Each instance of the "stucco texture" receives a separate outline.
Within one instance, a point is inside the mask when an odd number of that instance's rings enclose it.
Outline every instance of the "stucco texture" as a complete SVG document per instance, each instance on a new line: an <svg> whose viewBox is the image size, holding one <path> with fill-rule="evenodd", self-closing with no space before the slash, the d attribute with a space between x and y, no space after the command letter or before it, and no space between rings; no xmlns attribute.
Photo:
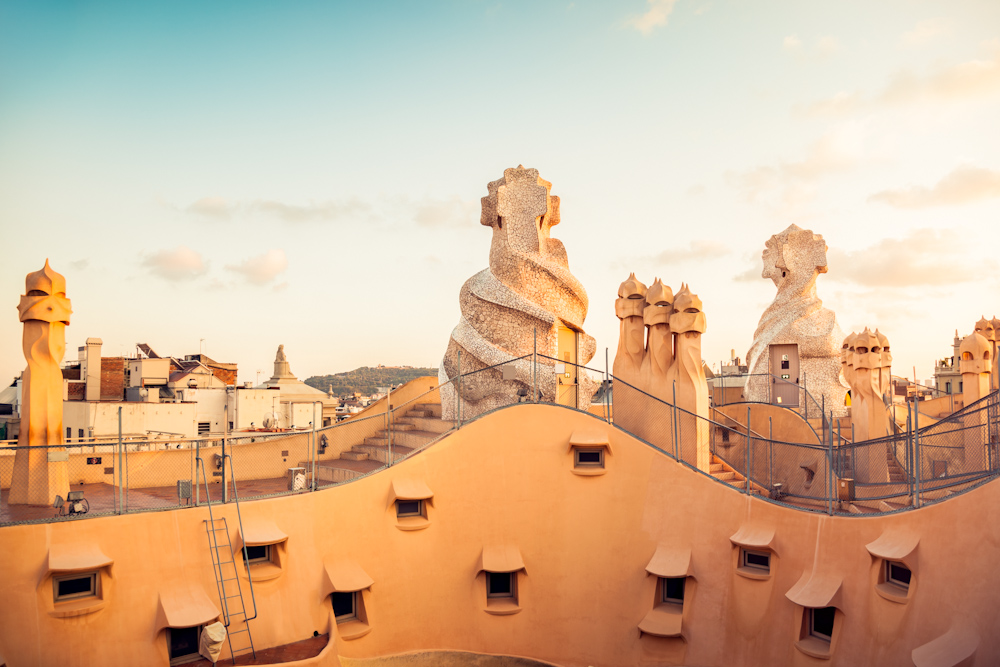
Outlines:
<svg viewBox="0 0 1000 667"><path fill-rule="evenodd" d="M836 517L778 506L740 492L672 459L592 416L557 406L520 405L485 416L400 464L352 483L314 493L243 503L244 523L267 522L285 535L280 574L255 586L259 616L251 625L259 648L290 643L331 629L327 563L351 562L374 582L362 592L369 632L348 641L336 627L327 655L358 659L440 650L519 656L565 665L671 664L678 665L815 665L817 660L797 648L804 609L792 599L814 600L838 608L828 663L832 665L911 665L911 652L940 638L945 647L974 648L974 664L987 665L1000 661L1000 640L994 630L1000 574L994 564L1000 537L1000 484L993 482L919 510L875 517ZM1 528L0 651L11 665L167 665L165 636L156 623L160 595L197 586L213 598L215 587L204 525L209 510L201 508ZM100 609L72 618L52 615L50 550L86 547L108 557L106 598ZM659 549L688 550L690 572L678 637L641 636L638 627L653 607L658 579L646 570ZM516 549L525 568L517 573L516 613L488 614L484 574L479 571L485 547ZM876 592L883 561L869 550L871 544L916 544L901 556L914 573L907 599L894 602ZM392 498L395 481L423 484L433 493L423 531L398 529ZM575 476L570 439L609 442L602 476ZM772 554L767 578L750 579L737 572L738 543L765 541ZM215 512L228 518L235 545L236 507L229 505Z"/></svg>

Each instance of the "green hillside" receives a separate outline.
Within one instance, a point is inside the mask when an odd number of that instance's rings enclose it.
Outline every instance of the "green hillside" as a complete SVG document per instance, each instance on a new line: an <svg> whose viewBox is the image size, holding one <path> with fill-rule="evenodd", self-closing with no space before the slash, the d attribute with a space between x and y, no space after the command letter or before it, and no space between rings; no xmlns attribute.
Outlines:
<svg viewBox="0 0 1000 667"><path fill-rule="evenodd" d="M379 387L398 386L410 380L421 377L430 376L436 377L439 372L436 368L390 367L362 367L351 371L329 375L310 377L304 381L308 385L326 392L331 385L335 396L349 395L357 392L367 396L376 392Z"/></svg>

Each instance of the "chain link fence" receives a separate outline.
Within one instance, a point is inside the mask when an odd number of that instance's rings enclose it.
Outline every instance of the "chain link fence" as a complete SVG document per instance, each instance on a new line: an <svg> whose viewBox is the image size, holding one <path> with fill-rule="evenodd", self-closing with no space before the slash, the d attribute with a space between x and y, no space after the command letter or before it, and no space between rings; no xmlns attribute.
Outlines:
<svg viewBox="0 0 1000 667"><path fill-rule="evenodd" d="M452 380L398 403L393 393L358 415L324 428L278 432L243 432L195 439L122 437L119 441L47 447L19 447L13 441L0 445L0 525L178 508L308 492L347 483L376 472L416 454L462 426L493 411L521 403L549 403L586 411L692 468L769 501L827 513L879 513L920 506L995 477L1000 471L1000 394L995 393L937 422L912 413L908 428L887 438L858 442L802 388L799 430L791 443L774 438L770 404L729 402L708 407L709 419L697 413L703 409L692 402L692 392L678 386L653 388L665 400L601 370L537 353L466 371ZM488 396L489 410L477 411L469 407ZM489 382L472 382L483 374Z"/></svg>

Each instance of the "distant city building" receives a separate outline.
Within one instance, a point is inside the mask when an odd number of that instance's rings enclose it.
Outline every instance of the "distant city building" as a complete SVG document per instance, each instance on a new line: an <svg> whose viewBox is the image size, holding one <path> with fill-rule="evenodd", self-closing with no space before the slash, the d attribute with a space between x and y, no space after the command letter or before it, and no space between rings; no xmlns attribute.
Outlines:
<svg viewBox="0 0 1000 667"><path fill-rule="evenodd" d="M963 339L958 336L957 329L953 341L953 352L952 356L936 360L933 374L934 388L939 392L945 394L961 394L963 390L962 377L958 362L960 358L959 349Z"/></svg>
<svg viewBox="0 0 1000 667"><path fill-rule="evenodd" d="M147 437L173 440L251 430L309 429L315 417L318 427L331 424L337 417L338 398L300 382L290 371L287 359L276 360L274 376L261 386L237 385L238 364L218 362L204 354L188 355L182 358L158 356L148 344L138 344L135 357L101 357L103 342L100 338L88 338L85 345L78 348L78 358L63 366L63 426L67 442L76 443L117 438L119 431L119 407L121 411L121 433L125 438ZM20 409L20 379L0 394L0 440L17 437Z"/></svg>

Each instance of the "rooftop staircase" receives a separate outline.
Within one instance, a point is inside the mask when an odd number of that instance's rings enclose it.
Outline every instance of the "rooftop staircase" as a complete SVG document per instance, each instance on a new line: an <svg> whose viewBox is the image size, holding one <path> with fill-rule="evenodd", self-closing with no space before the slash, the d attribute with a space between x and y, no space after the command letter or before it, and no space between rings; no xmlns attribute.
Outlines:
<svg viewBox="0 0 1000 667"><path fill-rule="evenodd" d="M327 484L344 482L364 475L390 463L390 435L387 429L380 429L375 435L367 437L361 442L342 452L339 458L317 462L316 476L317 482ZM422 403L413 405L402 417L396 417L392 423L391 446L391 458L393 463L407 457L410 453L423 447L453 428L453 423L441 419L442 412L440 403ZM298 464L306 469L307 475L311 473L311 461L306 461Z"/></svg>
<svg viewBox="0 0 1000 667"><path fill-rule="evenodd" d="M748 482L747 478L717 456L713 454L711 459L710 468L710 473L714 478L742 491L747 489ZM768 495L768 490L758 484L750 482L751 493L755 493L761 495Z"/></svg>

